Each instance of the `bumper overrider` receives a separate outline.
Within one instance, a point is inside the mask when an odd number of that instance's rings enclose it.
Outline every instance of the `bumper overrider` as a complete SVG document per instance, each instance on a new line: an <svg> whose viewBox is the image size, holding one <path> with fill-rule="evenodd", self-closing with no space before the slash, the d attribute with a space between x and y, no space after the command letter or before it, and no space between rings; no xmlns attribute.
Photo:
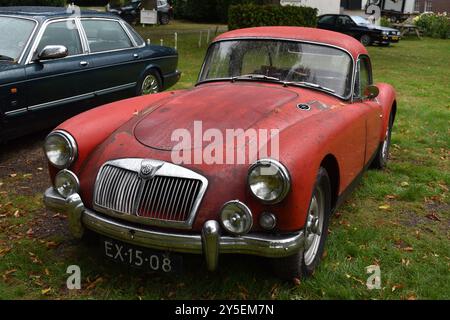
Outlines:
<svg viewBox="0 0 450 320"><path fill-rule="evenodd" d="M135 245L160 250L165 250L183 253L204 254L208 270L214 271L217 267L219 254L233 253L254 255L271 258L278 258L292 255L299 251L304 245L304 235L303 231L280 235L270 234L249 234L238 236L231 236L221 235L221 228L218 222L214 220L209 220L204 223L201 234L191 234L151 230L145 226L139 226L105 216L85 207L80 196L76 193L71 195L66 199L59 195L52 186L44 193L44 202L49 209L68 214L69 228L72 234L78 238L82 237L85 228L108 237Z"/></svg>

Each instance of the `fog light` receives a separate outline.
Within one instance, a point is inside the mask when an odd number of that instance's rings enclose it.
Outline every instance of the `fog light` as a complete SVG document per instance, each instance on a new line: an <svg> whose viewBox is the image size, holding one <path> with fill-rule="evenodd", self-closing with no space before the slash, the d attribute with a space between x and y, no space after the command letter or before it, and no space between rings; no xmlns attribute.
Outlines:
<svg viewBox="0 0 450 320"><path fill-rule="evenodd" d="M243 203L237 200L233 200L225 203L221 210L221 223L224 228L229 232L233 234L240 235L247 233L251 229L253 222L252 214L249 208Z"/></svg>
<svg viewBox="0 0 450 320"><path fill-rule="evenodd" d="M274 214L267 212L263 212L260 216L259 222L261 227L266 230L271 230L275 228L276 224L276 218Z"/></svg>
<svg viewBox="0 0 450 320"><path fill-rule="evenodd" d="M75 193L78 193L79 189L79 181L77 177L74 173L66 169L61 171L56 175L55 180L55 188L58 193L65 198L66 198Z"/></svg>

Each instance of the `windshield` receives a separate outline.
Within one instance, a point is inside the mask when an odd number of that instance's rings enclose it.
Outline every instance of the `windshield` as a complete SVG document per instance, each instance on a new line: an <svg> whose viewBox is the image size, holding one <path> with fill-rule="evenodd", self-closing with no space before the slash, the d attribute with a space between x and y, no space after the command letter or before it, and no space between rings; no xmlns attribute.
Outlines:
<svg viewBox="0 0 450 320"><path fill-rule="evenodd" d="M352 69L352 61L350 56L342 50L326 46L293 41L277 40L241 40L233 41L228 40L214 43L208 52L203 69L199 78L199 82L221 79L235 79L240 77L251 80L278 82L284 82L294 85L304 85L331 92L341 97L348 97L351 91Z"/></svg>
<svg viewBox="0 0 450 320"><path fill-rule="evenodd" d="M0 61L10 61L17 62L21 55L35 26L36 22L31 20L11 17L0 16Z"/></svg>
<svg viewBox="0 0 450 320"><path fill-rule="evenodd" d="M370 22L364 18L359 16L351 16L351 19L357 24L361 25L365 25L370 24Z"/></svg>

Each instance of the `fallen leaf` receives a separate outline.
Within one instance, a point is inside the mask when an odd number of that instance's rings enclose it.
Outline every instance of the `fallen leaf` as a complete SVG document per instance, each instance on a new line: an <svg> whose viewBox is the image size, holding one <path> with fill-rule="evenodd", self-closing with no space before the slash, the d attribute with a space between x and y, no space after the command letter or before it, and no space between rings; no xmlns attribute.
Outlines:
<svg viewBox="0 0 450 320"><path fill-rule="evenodd" d="M30 236L33 235L34 232L33 232L32 228L29 228L26 233L26 234Z"/></svg>
<svg viewBox="0 0 450 320"><path fill-rule="evenodd" d="M42 167L38 167L37 169L38 171L42 171L44 169Z"/></svg>
<svg viewBox="0 0 450 320"><path fill-rule="evenodd" d="M5 276L7 276L11 274L16 272L18 270L16 269L13 269L9 270L5 272L4 273Z"/></svg>
<svg viewBox="0 0 450 320"><path fill-rule="evenodd" d="M60 244L53 241L49 241L47 242L46 243L47 248L55 248Z"/></svg>
<svg viewBox="0 0 450 320"><path fill-rule="evenodd" d="M11 177L15 177L18 175L15 173L8 175Z"/></svg>
<svg viewBox="0 0 450 320"><path fill-rule="evenodd" d="M398 196L394 195L386 195L386 199L392 200L396 198Z"/></svg>
<svg viewBox="0 0 450 320"><path fill-rule="evenodd" d="M403 187L409 186L409 183L405 181L404 181L400 183L400 186Z"/></svg>
<svg viewBox="0 0 450 320"><path fill-rule="evenodd" d="M397 284L399 285L394 285L391 290L393 292L398 289L402 289L404 286L401 284Z"/></svg>
<svg viewBox="0 0 450 320"><path fill-rule="evenodd" d="M86 289L89 290L93 289L99 284L104 281L102 277L98 277L97 279L88 285Z"/></svg>
<svg viewBox="0 0 450 320"><path fill-rule="evenodd" d="M410 262L410 260L408 259L403 259L402 257L402 264L406 266L409 266Z"/></svg>
<svg viewBox="0 0 450 320"><path fill-rule="evenodd" d="M435 213L433 212L428 214L427 213L426 217L431 220L436 221L441 221L440 217Z"/></svg>
<svg viewBox="0 0 450 320"><path fill-rule="evenodd" d="M413 248L411 247L406 247L402 248L402 250L408 252L412 252L413 250Z"/></svg>
<svg viewBox="0 0 450 320"><path fill-rule="evenodd" d="M46 295L47 294L52 290L50 286L49 288L41 290L41 294Z"/></svg>
<svg viewBox="0 0 450 320"><path fill-rule="evenodd" d="M294 285L299 286L301 284L301 280L298 278L293 278L293 281Z"/></svg>
<svg viewBox="0 0 450 320"><path fill-rule="evenodd" d="M384 205L379 206L379 209L386 210L390 208L390 206L386 204Z"/></svg>
<svg viewBox="0 0 450 320"><path fill-rule="evenodd" d="M46 267L44 271L47 276L51 275L50 274L49 270L48 270Z"/></svg>
<svg viewBox="0 0 450 320"><path fill-rule="evenodd" d="M20 217L19 210L16 210L13 215L15 215L13 216L17 218Z"/></svg>
<svg viewBox="0 0 450 320"><path fill-rule="evenodd" d="M416 300L417 299L416 296L412 295L410 296L409 297L408 295L407 300Z"/></svg>

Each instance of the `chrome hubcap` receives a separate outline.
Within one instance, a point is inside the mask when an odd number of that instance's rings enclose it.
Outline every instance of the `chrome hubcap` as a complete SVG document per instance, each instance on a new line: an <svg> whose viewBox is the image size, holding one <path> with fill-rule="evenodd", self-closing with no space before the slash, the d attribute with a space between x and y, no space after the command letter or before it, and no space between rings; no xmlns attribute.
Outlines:
<svg viewBox="0 0 450 320"><path fill-rule="evenodd" d="M144 80L141 88L142 94L143 95L158 93L159 91L159 85L157 80L155 76L153 75L147 75Z"/></svg>
<svg viewBox="0 0 450 320"><path fill-rule="evenodd" d="M324 197L322 189L318 188L312 198L308 213L306 224L305 235L305 246L304 261L306 265L312 264L315 259L318 252L320 243L323 226L324 216Z"/></svg>

